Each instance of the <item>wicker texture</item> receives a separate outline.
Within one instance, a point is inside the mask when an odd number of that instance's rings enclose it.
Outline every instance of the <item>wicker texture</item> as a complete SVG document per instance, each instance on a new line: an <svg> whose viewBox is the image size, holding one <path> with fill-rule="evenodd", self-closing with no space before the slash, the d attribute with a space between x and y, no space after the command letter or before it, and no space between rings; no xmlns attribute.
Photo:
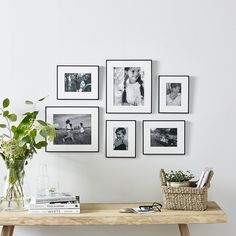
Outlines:
<svg viewBox="0 0 236 236"><path fill-rule="evenodd" d="M208 177L208 179L204 187L200 188L186 187L175 187L167 186L167 183L164 170L162 168L160 171L160 177L162 186L163 196L164 205L166 209L179 210L191 210L202 211L207 209L208 194L208 189L210 186L210 182L213 175L213 171L210 171L210 173Z"/></svg>

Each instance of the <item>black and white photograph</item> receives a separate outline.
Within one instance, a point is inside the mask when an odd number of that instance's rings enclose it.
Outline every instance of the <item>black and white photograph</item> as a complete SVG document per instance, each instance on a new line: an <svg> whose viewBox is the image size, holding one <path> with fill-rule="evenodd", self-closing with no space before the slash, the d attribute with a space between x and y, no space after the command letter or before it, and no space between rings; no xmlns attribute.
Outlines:
<svg viewBox="0 0 236 236"><path fill-rule="evenodd" d="M189 76L185 75L160 75L159 78L159 113L189 113Z"/></svg>
<svg viewBox="0 0 236 236"><path fill-rule="evenodd" d="M56 129L56 136L54 140L54 145L76 145L87 144L91 145L91 114L54 114L53 117L53 121L56 126L55 131Z"/></svg>
<svg viewBox="0 0 236 236"><path fill-rule="evenodd" d="M57 65L57 99L60 100L95 100L99 98L99 66L93 65Z"/></svg>
<svg viewBox="0 0 236 236"><path fill-rule="evenodd" d="M114 127L113 130L113 150L128 150L128 127Z"/></svg>
<svg viewBox="0 0 236 236"><path fill-rule="evenodd" d="M151 113L151 88L152 60L107 60L107 113Z"/></svg>
<svg viewBox="0 0 236 236"><path fill-rule="evenodd" d="M177 128L151 128L150 131L150 137L151 147L165 146L166 147L177 147Z"/></svg>
<svg viewBox="0 0 236 236"><path fill-rule="evenodd" d="M52 107L47 106L46 109L46 121L54 124L56 134L53 142L49 144L46 148L46 152L98 152L99 148L98 135L98 131L99 107L78 107L66 106L62 107L58 106Z"/></svg>
<svg viewBox="0 0 236 236"><path fill-rule="evenodd" d="M166 106L181 106L181 83L166 83Z"/></svg>
<svg viewBox="0 0 236 236"><path fill-rule="evenodd" d="M107 120L106 123L106 157L123 158L132 158L136 157L136 121L132 120Z"/></svg>
<svg viewBox="0 0 236 236"><path fill-rule="evenodd" d="M81 93L85 92L90 92L92 91L91 80L91 73L65 73L64 76L64 84L65 82L64 92L69 92L67 93L74 92Z"/></svg>
<svg viewBox="0 0 236 236"><path fill-rule="evenodd" d="M185 120L144 120L143 123L143 154L148 155L185 155Z"/></svg>

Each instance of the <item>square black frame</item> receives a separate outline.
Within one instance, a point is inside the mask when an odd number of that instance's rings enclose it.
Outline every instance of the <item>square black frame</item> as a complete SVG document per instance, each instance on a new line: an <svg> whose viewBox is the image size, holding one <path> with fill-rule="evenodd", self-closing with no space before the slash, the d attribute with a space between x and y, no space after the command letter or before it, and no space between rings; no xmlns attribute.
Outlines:
<svg viewBox="0 0 236 236"><path fill-rule="evenodd" d="M153 76L152 73L153 75L153 70L152 59L107 59L106 62L106 113L109 114L152 114L153 107L152 96L152 84L153 86L152 80ZM150 112L108 112L107 109L108 108L107 103L107 93L108 89L107 82L107 62L110 61L150 61L151 63L151 82L150 80L151 86L151 96L150 94L151 98L151 108Z"/></svg>
<svg viewBox="0 0 236 236"><path fill-rule="evenodd" d="M106 120L105 135L105 150L106 158L123 158L121 159L126 158L132 158L130 159L136 158L136 153L137 145L136 147L137 139L137 130L136 132L137 125L136 127L137 121L135 120ZM132 157L125 157L119 156L121 157L108 156L107 153L107 123L110 121L128 121L126 122L130 121L134 122L135 126L135 155Z"/></svg>
<svg viewBox="0 0 236 236"><path fill-rule="evenodd" d="M57 65L56 68L56 73L57 79L56 86L57 96L57 100L99 100L99 79L100 81L99 74L99 69L100 69L99 65ZM60 67L89 67L87 68L92 67L97 67L98 71L98 87L97 98L91 98L93 99L86 98L82 99L78 98L80 99L70 98L59 98L58 85L59 84L58 79L58 68Z"/></svg>
<svg viewBox="0 0 236 236"><path fill-rule="evenodd" d="M99 134L100 130L99 126L100 116L100 111L99 106L45 106L45 122L47 122L47 108L96 108L98 113L98 138L97 136L98 142L98 150L96 151L48 151L47 149L47 145L45 148L45 152L52 153L98 153L100 150L100 145Z"/></svg>
<svg viewBox="0 0 236 236"><path fill-rule="evenodd" d="M142 123L142 145L143 155L186 155L186 121L184 120L143 120ZM183 122L184 124L184 152L182 153L176 153L178 154L172 153L162 153L160 154L144 153L144 122L177 122L175 121L179 122Z"/></svg>
<svg viewBox="0 0 236 236"><path fill-rule="evenodd" d="M190 99L190 78L189 80L190 76L188 75L159 75L158 78L158 113L163 114L189 114L189 109L190 103L189 105ZM160 88L161 77L187 77L188 85L188 108L187 112L166 112L160 111L160 95L161 97Z"/></svg>

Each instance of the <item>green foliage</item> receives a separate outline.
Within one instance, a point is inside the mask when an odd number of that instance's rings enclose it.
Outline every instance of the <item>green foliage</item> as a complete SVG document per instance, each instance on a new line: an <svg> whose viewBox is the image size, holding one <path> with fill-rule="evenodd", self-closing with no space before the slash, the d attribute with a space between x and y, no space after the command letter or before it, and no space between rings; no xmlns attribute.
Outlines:
<svg viewBox="0 0 236 236"><path fill-rule="evenodd" d="M47 126L47 123L41 120L37 120L38 123L43 126Z"/></svg>
<svg viewBox="0 0 236 236"><path fill-rule="evenodd" d="M166 173L165 176L167 181L170 182L183 182L188 181L194 178L194 176L190 171L186 171L186 172L185 174L182 170L174 171L172 169L170 173Z"/></svg>
<svg viewBox="0 0 236 236"><path fill-rule="evenodd" d="M46 96L42 98L37 101L41 101L40 102L44 100L49 96Z"/></svg>
<svg viewBox="0 0 236 236"><path fill-rule="evenodd" d="M3 117L7 117L9 115L9 111L4 111L3 113Z"/></svg>
<svg viewBox="0 0 236 236"><path fill-rule="evenodd" d="M27 100L26 99L25 104L30 105L35 104L31 101Z"/></svg>
<svg viewBox="0 0 236 236"><path fill-rule="evenodd" d="M11 114L7 116L10 121L13 122L17 121L17 115L15 114Z"/></svg>
<svg viewBox="0 0 236 236"><path fill-rule="evenodd" d="M3 107L3 108L7 108L9 106L10 102L11 101L7 98L5 99L4 99L2 103Z"/></svg>
<svg viewBox="0 0 236 236"><path fill-rule="evenodd" d="M26 161L26 159L31 158L33 154L37 152L37 150L47 146L48 142L53 140L55 135L55 130L54 126L41 120L37 120L38 111L26 112L22 120L16 125L11 125L11 123L17 121L17 115L5 109L9 106L10 100L7 98L2 101L2 107L0 107L1 115L5 119L6 123L0 124L0 128L4 129L9 133L3 132L0 133L0 155L8 166L9 163L14 163L17 159ZM34 103L28 100L24 103L28 104L32 104ZM37 100L42 101L47 97Z"/></svg>

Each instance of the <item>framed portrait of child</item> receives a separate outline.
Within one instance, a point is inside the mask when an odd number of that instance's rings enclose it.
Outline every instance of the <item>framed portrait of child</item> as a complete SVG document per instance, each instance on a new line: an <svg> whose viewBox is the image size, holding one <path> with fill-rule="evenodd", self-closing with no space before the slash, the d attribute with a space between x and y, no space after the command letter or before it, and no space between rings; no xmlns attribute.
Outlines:
<svg viewBox="0 0 236 236"><path fill-rule="evenodd" d="M136 156L136 121L134 120L107 120L106 123L106 157L111 158L135 158Z"/></svg>
<svg viewBox="0 0 236 236"><path fill-rule="evenodd" d="M189 76L187 75L160 75L159 78L159 108L158 106L159 113L189 113Z"/></svg>
<svg viewBox="0 0 236 236"><path fill-rule="evenodd" d="M106 63L106 113L152 113L152 60L136 60L107 60Z"/></svg>

